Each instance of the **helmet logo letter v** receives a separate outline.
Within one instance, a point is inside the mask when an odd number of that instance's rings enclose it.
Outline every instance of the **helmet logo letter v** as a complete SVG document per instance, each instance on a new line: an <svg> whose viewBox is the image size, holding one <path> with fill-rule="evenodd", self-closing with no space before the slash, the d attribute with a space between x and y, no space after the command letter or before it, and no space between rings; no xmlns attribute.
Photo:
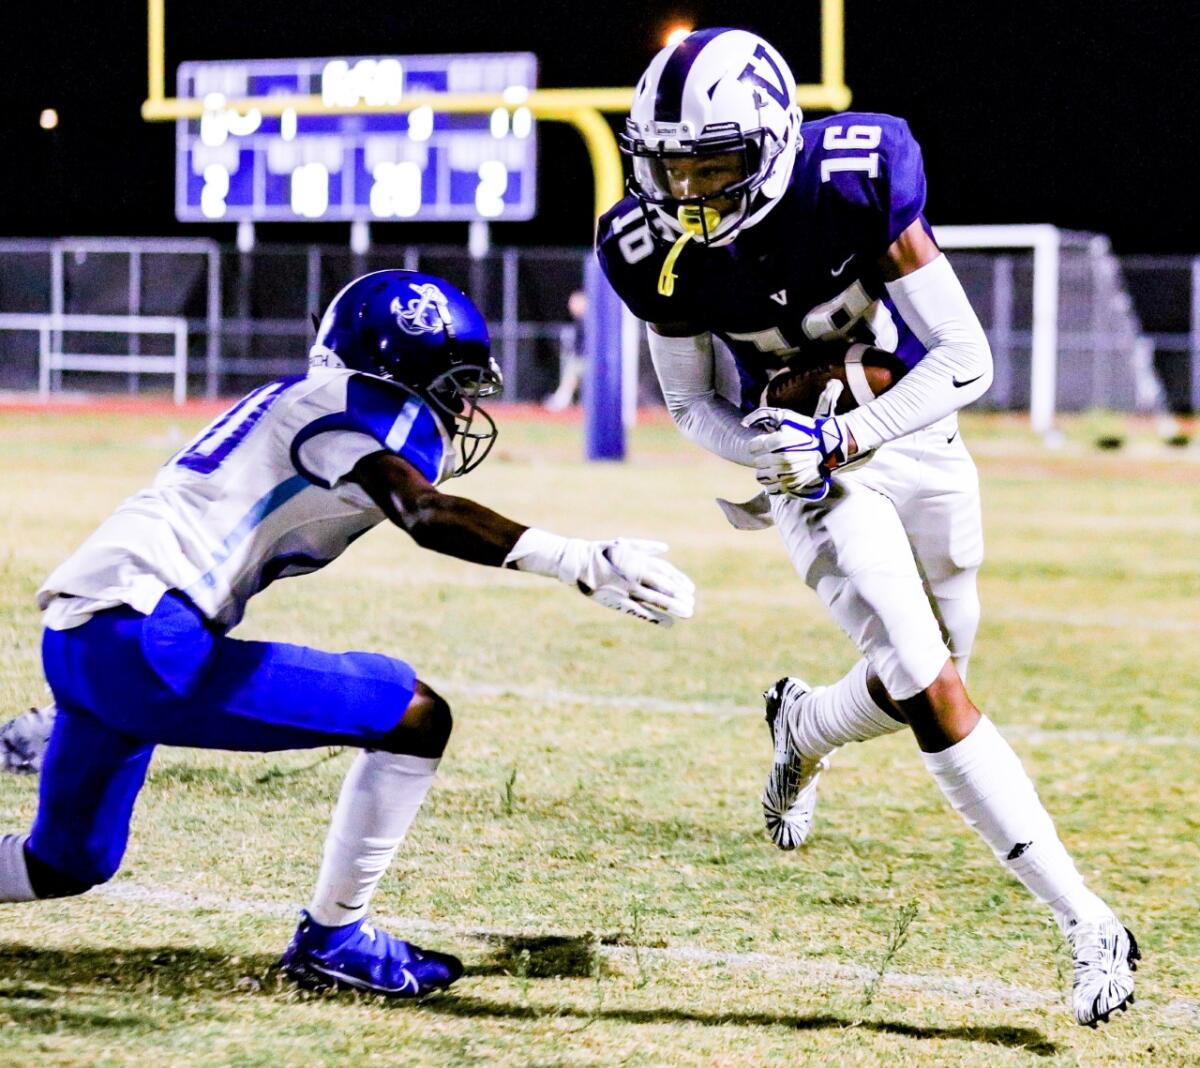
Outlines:
<svg viewBox="0 0 1200 1068"><path fill-rule="evenodd" d="M752 60L738 76L738 81L748 82L764 90L785 110L790 106L784 76L766 48L760 43L754 51ZM755 66L761 61L765 61L774 77L774 82L763 75Z"/></svg>

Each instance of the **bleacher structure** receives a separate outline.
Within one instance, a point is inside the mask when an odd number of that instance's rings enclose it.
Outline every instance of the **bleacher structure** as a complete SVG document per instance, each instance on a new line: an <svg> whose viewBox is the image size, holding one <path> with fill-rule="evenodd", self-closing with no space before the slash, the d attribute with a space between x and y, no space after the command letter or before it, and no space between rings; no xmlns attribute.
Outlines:
<svg viewBox="0 0 1200 1068"><path fill-rule="evenodd" d="M947 252L989 336L995 363L994 384L981 405L1004 410L1029 410L1034 430L1050 434L1058 411L1104 410L1164 414L1171 407L1154 360L1154 339L1145 332L1118 259L1104 235L1063 230L1047 225L935 227L937 243ZM1200 402L1199 378L1188 399L1175 407L1194 409ZM1193 339L1185 350L1194 366L1200 363Z"/></svg>

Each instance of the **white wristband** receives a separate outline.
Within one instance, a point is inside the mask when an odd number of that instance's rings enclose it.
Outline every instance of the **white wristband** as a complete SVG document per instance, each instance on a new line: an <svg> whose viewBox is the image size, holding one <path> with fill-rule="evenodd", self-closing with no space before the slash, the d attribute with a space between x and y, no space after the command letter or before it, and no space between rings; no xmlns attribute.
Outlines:
<svg viewBox="0 0 1200 1068"><path fill-rule="evenodd" d="M536 528L530 527L524 531L507 555L503 563L504 567L561 579L561 567L569 545L570 539Z"/></svg>
<svg viewBox="0 0 1200 1068"><path fill-rule="evenodd" d="M848 348L844 361L847 384L853 397L858 405L864 405L875 399L875 395L871 389L862 363L863 355L869 346L863 343L855 343Z"/></svg>

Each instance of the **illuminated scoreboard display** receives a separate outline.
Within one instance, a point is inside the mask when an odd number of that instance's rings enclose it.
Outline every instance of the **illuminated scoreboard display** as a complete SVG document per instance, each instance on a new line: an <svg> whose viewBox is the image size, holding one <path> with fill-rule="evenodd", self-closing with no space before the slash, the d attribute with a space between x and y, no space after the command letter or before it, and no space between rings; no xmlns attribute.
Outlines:
<svg viewBox="0 0 1200 1068"><path fill-rule="evenodd" d="M483 54L196 62L182 63L178 69L177 96L204 100L204 117L177 122L176 214L179 221L528 220L536 213L536 123L523 101L536 84L536 57L530 53ZM507 105L482 114L442 113L426 105L407 112L305 115L288 110L278 117L226 108L226 100L282 94L319 97L330 107L398 104L408 93L501 93Z"/></svg>

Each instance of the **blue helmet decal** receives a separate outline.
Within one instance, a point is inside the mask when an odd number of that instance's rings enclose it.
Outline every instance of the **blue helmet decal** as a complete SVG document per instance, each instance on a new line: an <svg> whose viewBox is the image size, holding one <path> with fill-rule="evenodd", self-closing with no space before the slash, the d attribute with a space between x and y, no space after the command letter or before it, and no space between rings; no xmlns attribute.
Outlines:
<svg viewBox="0 0 1200 1068"><path fill-rule="evenodd" d="M409 288L416 294L405 302L400 295L395 297L389 307L401 329L410 334L441 333L450 319L448 298L436 284L427 282L417 283L409 282Z"/></svg>

